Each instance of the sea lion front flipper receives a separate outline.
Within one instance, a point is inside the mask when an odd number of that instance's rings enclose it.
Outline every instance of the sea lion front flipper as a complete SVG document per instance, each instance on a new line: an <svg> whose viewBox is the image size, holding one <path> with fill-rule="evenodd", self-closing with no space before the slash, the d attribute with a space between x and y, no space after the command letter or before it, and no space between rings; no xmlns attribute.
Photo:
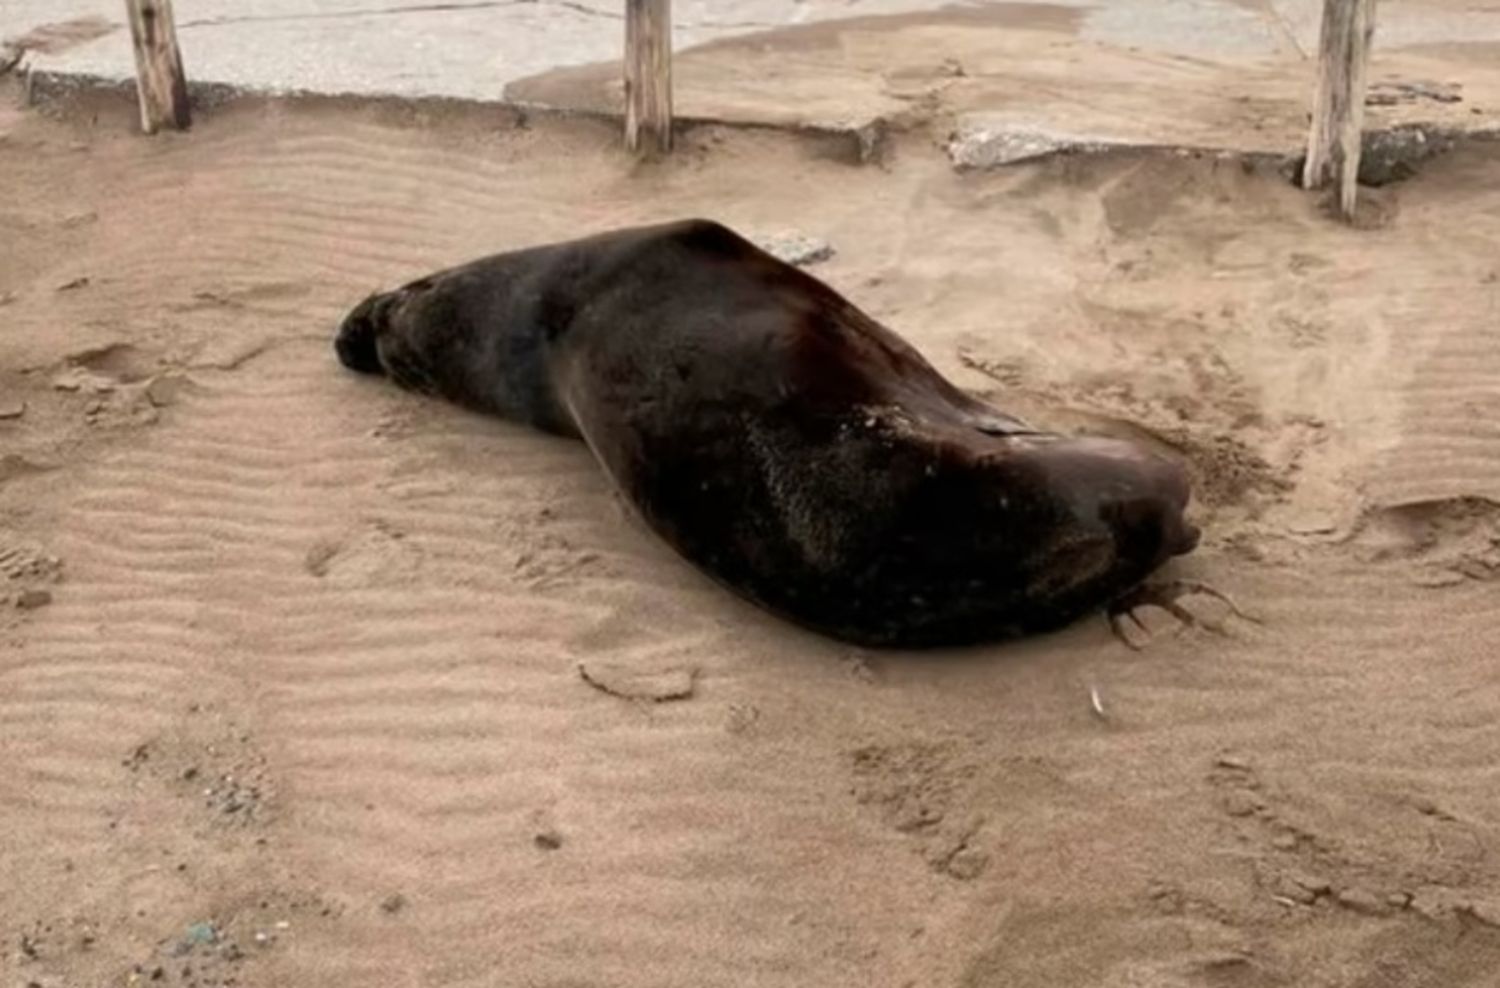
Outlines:
<svg viewBox="0 0 1500 988"><path fill-rule="evenodd" d="M1183 579L1142 584L1118 597L1107 606L1107 615L1111 629L1119 640L1132 650L1141 650L1149 640L1150 632L1136 611L1149 605L1164 610L1184 626L1204 628L1216 634L1227 635L1228 631L1221 621L1204 619L1183 605L1182 598L1193 595L1207 596L1224 603L1232 615L1253 623L1261 623L1261 619L1246 612L1227 594L1202 581ZM1138 630L1134 638L1128 630L1131 624ZM1147 635L1146 641L1139 638L1140 632Z"/></svg>

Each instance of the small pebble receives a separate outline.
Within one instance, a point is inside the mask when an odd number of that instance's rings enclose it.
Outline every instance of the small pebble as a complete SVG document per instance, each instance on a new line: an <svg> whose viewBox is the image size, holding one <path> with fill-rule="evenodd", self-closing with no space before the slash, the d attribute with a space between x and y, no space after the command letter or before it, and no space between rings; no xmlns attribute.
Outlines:
<svg viewBox="0 0 1500 988"><path fill-rule="evenodd" d="M1277 879L1273 888L1273 898L1286 904L1312 905L1321 895L1330 891L1331 887L1329 883L1315 876L1295 872L1282 875Z"/></svg>
<svg viewBox="0 0 1500 988"><path fill-rule="evenodd" d="M1338 902L1345 907L1359 913L1368 914L1377 914L1384 911L1383 905L1375 895L1367 890L1359 888L1351 888L1340 891L1337 896Z"/></svg>
<svg viewBox="0 0 1500 988"><path fill-rule="evenodd" d="M24 415L27 409L26 403L19 399L0 399L0 420L18 419Z"/></svg>
<svg viewBox="0 0 1500 988"><path fill-rule="evenodd" d="M16 600L16 606L23 610L33 610L51 604L53 599L51 592L46 590L33 588L22 591Z"/></svg>
<svg viewBox="0 0 1500 988"><path fill-rule="evenodd" d="M145 392L148 400L156 407L165 407L173 404L178 400L185 386L186 378L177 374L167 374L152 378L146 387Z"/></svg>
<svg viewBox="0 0 1500 988"><path fill-rule="evenodd" d="M187 928L185 940L190 943L210 943L215 941L218 936L217 930L211 922L200 922L191 925Z"/></svg>
<svg viewBox="0 0 1500 988"><path fill-rule="evenodd" d="M1443 920L1449 917L1453 908L1451 896L1442 891L1434 892L1425 891L1413 896L1409 903L1409 908L1421 915L1432 920Z"/></svg>
<svg viewBox="0 0 1500 988"><path fill-rule="evenodd" d="M1299 873L1292 876L1292 880L1302 887L1315 895L1323 894L1331 891L1331 882L1319 876Z"/></svg>
<svg viewBox="0 0 1500 988"><path fill-rule="evenodd" d="M538 833L534 836L534 842L537 847L541 849L550 851L559 849L563 843L563 839L561 835L555 831L549 830Z"/></svg>
<svg viewBox="0 0 1500 988"><path fill-rule="evenodd" d="M1223 802L1225 811L1231 816L1238 817L1250 816L1259 810L1263 805L1263 801L1252 793L1241 790L1235 790L1226 795Z"/></svg>
<svg viewBox="0 0 1500 988"><path fill-rule="evenodd" d="M1462 908L1468 915L1483 924L1492 927L1500 927L1500 903L1487 900L1474 900L1465 904Z"/></svg>
<svg viewBox="0 0 1500 988"><path fill-rule="evenodd" d="M960 880L971 880L979 876L985 869L989 862L989 858L984 852L969 848L964 848L955 854L948 862L945 869L949 875Z"/></svg>
<svg viewBox="0 0 1500 988"><path fill-rule="evenodd" d="M406 901L403 895L397 893L389 896L381 902L380 906L381 910L388 914L395 914L405 907Z"/></svg>
<svg viewBox="0 0 1500 988"><path fill-rule="evenodd" d="M755 241L760 248L785 263L795 266L807 266L827 260L834 256L836 250L828 243L820 239L795 233L781 233L754 237Z"/></svg>
<svg viewBox="0 0 1500 988"><path fill-rule="evenodd" d="M1425 796L1415 796L1411 801L1414 808L1419 812L1425 815L1441 816L1442 812L1436 802Z"/></svg>

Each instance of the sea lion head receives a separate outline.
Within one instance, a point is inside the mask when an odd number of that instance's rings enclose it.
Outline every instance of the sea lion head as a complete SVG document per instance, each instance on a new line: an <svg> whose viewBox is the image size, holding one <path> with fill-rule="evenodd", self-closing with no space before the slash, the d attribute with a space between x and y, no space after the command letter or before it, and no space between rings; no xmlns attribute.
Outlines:
<svg viewBox="0 0 1500 988"><path fill-rule="evenodd" d="M1075 532L1092 532L1109 546L1114 569L1125 578L1144 575L1173 557L1192 553L1200 540L1200 530L1187 519L1186 510L1192 493L1184 465L1134 441L1093 436L1067 437L1049 435L1025 438L1049 492L1076 522Z"/></svg>
<svg viewBox="0 0 1500 988"><path fill-rule="evenodd" d="M467 397L459 386L462 376L451 373L451 350L462 349L462 338L468 328L455 306L455 283L459 289L462 283L429 277L386 292L368 295L345 316L335 335L335 350L343 366L358 372L388 376L405 389L440 395L457 400Z"/></svg>
<svg viewBox="0 0 1500 988"><path fill-rule="evenodd" d="M383 373L377 344L380 326L384 322L389 302L389 294L371 294L350 311L340 325L335 338L335 349L341 363L347 368L361 373L374 374Z"/></svg>
<svg viewBox="0 0 1500 988"><path fill-rule="evenodd" d="M1200 538L1200 530L1186 518L1186 482L1179 484L1184 493L1179 499L1177 477L1168 477L1161 486L1147 493L1102 501L1099 510L1101 519L1114 535L1120 558L1136 561L1151 570L1173 557L1190 553L1196 548Z"/></svg>
<svg viewBox="0 0 1500 988"><path fill-rule="evenodd" d="M1149 571L1173 557L1192 553L1200 540L1200 530L1187 519L1186 510L1192 493L1187 474L1182 464L1127 440L1083 438L1074 440L1082 461L1092 465L1084 474L1092 483L1098 518L1114 537L1117 558Z"/></svg>
<svg viewBox="0 0 1500 988"><path fill-rule="evenodd" d="M334 349L342 365L356 372L384 376L408 391L441 397L465 407L564 435L577 435L577 429L554 388L546 348L548 327L554 311L511 289L513 274L493 260L437 273L386 291L369 295L352 308L342 320L334 336Z"/></svg>

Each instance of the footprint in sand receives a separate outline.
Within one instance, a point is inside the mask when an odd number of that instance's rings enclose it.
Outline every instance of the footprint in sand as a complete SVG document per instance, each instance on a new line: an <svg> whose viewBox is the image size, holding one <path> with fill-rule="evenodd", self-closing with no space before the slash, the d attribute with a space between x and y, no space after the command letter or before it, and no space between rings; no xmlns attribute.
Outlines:
<svg viewBox="0 0 1500 988"><path fill-rule="evenodd" d="M700 676L702 657L712 653L713 641L710 634L695 631L690 617L680 624L658 612L651 621L638 614L619 610L576 635L570 642L570 651L578 656L577 671L581 680L600 692L620 698L655 703L687 699L694 695ZM686 628L673 633L661 633L656 629L663 627Z"/></svg>
<svg viewBox="0 0 1500 988"><path fill-rule="evenodd" d="M53 390L80 396L84 402L84 417L89 424L97 427L147 425L158 421L158 410L176 403L193 382L161 354L129 344L113 343L76 352L68 356L51 377Z"/></svg>
<svg viewBox="0 0 1500 988"><path fill-rule="evenodd" d="M985 819L973 809L978 766L964 755L961 745L948 742L904 741L891 744L868 744L849 753L853 785L851 791L858 803L876 811L888 826L919 841L927 864L935 871L966 882L980 875L989 864L989 857L977 844Z"/></svg>
<svg viewBox="0 0 1500 988"><path fill-rule="evenodd" d="M22 610L33 610L51 603L53 594L45 587L61 580L62 565L61 560L37 549L12 540L0 533L0 602L8 603Z"/></svg>
<svg viewBox="0 0 1500 988"><path fill-rule="evenodd" d="M1360 523L1353 540L1361 559L1367 563L1405 566L1412 584L1432 588L1456 585L1472 580L1485 581L1500 579L1500 503L1477 497L1458 497L1407 502L1381 507L1367 513Z"/></svg>
<svg viewBox="0 0 1500 988"><path fill-rule="evenodd" d="M373 521L339 535L319 540L309 547L304 558L304 567L309 574L340 586L385 586L405 584L421 569L424 561L422 551L407 541L406 533L385 521Z"/></svg>

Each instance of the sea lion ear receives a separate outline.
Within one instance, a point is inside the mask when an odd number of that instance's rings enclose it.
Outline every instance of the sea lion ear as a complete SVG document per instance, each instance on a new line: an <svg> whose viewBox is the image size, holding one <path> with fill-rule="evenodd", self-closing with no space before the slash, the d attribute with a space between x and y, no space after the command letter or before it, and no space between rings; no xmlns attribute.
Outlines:
<svg viewBox="0 0 1500 988"><path fill-rule="evenodd" d="M377 307L383 296L372 294L359 303L343 320L336 335L335 349L341 363L348 369L363 373L374 374L383 373L377 346Z"/></svg>

